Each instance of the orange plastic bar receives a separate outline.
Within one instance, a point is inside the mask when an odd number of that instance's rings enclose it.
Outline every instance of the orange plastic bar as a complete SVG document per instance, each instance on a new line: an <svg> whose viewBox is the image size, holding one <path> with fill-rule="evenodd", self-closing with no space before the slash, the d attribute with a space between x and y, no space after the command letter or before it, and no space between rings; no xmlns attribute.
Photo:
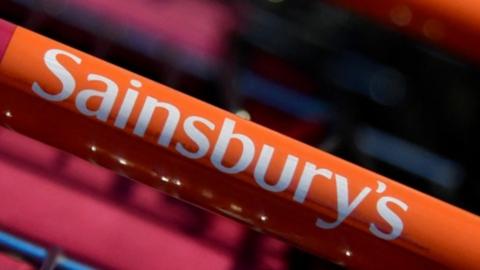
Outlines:
<svg viewBox="0 0 480 270"><path fill-rule="evenodd" d="M8 43L0 63L0 124L94 162L193 204L236 219L260 231L273 234L317 255L353 269L478 269L480 262L480 221L478 217L402 185L384 177L236 116L133 73L20 27L13 28L3 21L0 26L3 43Z"/></svg>
<svg viewBox="0 0 480 270"><path fill-rule="evenodd" d="M470 58L476 61L480 61L480 48L478 45L480 42L480 2L476 0L423 0L419 1L415 0L369 0L365 1L349 0L329 0L333 3L345 7L391 26L420 38L440 45L464 57Z"/></svg>

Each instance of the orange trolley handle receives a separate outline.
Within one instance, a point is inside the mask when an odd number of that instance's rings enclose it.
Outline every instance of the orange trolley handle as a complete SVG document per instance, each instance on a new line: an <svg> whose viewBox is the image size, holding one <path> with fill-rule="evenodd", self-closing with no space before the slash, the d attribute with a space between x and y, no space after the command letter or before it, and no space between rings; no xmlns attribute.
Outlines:
<svg viewBox="0 0 480 270"><path fill-rule="evenodd" d="M133 73L25 29L0 20L0 124L108 168L193 204L238 220L260 231L275 235L319 256L353 269L480 269L480 219L476 216L317 149L306 145Z"/></svg>

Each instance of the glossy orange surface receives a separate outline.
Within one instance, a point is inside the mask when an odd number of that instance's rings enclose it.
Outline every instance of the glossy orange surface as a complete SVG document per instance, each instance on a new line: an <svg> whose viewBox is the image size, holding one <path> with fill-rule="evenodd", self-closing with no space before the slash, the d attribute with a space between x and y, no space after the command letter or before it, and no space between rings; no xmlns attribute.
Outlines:
<svg viewBox="0 0 480 270"><path fill-rule="evenodd" d="M273 234L320 256L353 269L476 269L480 263L480 221L478 217L397 183L389 179L272 131L113 65L17 26L0 65L0 83L4 86L0 92L0 124L72 153L203 208L234 218L258 230Z"/></svg>

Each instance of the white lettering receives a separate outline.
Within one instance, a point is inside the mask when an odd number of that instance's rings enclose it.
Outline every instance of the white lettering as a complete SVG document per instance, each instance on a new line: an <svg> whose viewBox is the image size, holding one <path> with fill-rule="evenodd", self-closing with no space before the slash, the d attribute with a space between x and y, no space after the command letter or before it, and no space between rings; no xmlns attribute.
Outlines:
<svg viewBox="0 0 480 270"><path fill-rule="evenodd" d="M354 199L350 205L348 201L349 199L349 193L348 182L347 178L337 174L335 176L336 180L337 200L337 210L338 216L335 222L330 223L323 220L318 217L316 221L316 226L325 229L331 229L335 228L341 224L358 206L366 197L372 190L371 188L367 187L363 188L361 192Z"/></svg>
<svg viewBox="0 0 480 270"><path fill-rule="evenodd" d="M300 181L296 190L293 198L295 202L303 203L307 197L310 187L315 176L319 175L330 180L333 174L330 170L322 168L318 169L315 164L308 162L305 165Z"/></svg>
<svg viewBox="0 0 480 270"><path fill-rule="evenodd" d="M60 92L56 94L51 94L47 92L40 86L38 82L34 82L32 85L32 90L38 95L47 100L56 102L64 100L71 96L75 88L76 83L74 78L70 72L58 61L57 56L60 55L64 55L72 59L75 63L80 64L82 60L78 57L68 52L62 50L56 49L51 49L46 52L44 56L44 60L45 64L50 71L60 80L62 84L62 88Z"/></svg>
<svg viewBox="0 0 480 270"><path fill-rule="evenodd" d="M195 152L188 151L183 144L179 142L176 146L176 150L181 154L189 158L194 159L202 158L207 153L210 146L210 143L206 135L201 132L196 126L195 128L195 122L199 122L207 126L211 130L215 130L215 125L211 122L204 118L196 116L190 116L185 120L184 125L184 130L189 138L193 140L198 147L198 150Z"/></svg>
<svg viewBox="0 0 480 270"><path fill-rule="evenodd" d="M392 227L392 231L389 233L382 232L375 224L371 223L369 230L376 236L382 239L387 240L393 240L400 236L403 230L403 223L399 216L392 211L387 205L389 202L393 203L397 205L404 211L408 211L408 205L401 201L395 198L386 196L381 198L377 203L377 210L381 217Z"/></svg>
<svg viewBox="0 0 480 270"><path fill-rule="evenodd" d="M89 74L87 78L89 82L90 81L99 81L104 83L107 87L105 91L100 91L93 89L85 89L80 91L76 98L76 102L75 103L78 110L83 114L89 116L96 116L96 118L102 121L107 121L110 114L116 98L118 93L118 86L111 80L107 78L97 74ZM99 108L96 110L90 110L87 104L89 100L94 97L102 98Z"/></svg>
<svg viewBox="0 0 480 270"><path fill-rule="evenodd" d="M281 192L288 188L291 182L298 162L298 158L292 155L288 155L278 182L276 184L272 185L266 182L265 177L267 170L272 158L274 152L274 148L268 145L263 145L258 162L257 163L254 172L254 177L257 183L263 188L269 191L274 192Z"/></svg>
<svg viewBox="0 0 480 270"><path fill-rule="evenodd" d="M162 108L168 111L168 115L165 124L157 143L162 146L168 147L173 136L179 121L180 117L180 113L177 107L165 102L160 102L156 99L152 97L148 96L145 102L133 132L136 135L142 137L144 136L149 125L153 114L156 108Z"/></svg>
<svg viewBox="0 0 480 270"><path fill-rule="evenodd" d="M121 128L121 129L125 128L129 118L132 112L135 105L135 103L138 97L138 91L128 88L125 96L114 124L116 128ZM140 82L136 80L131 80L131 85L136 87L139 88L142 86L141 82Z"/></svg>
<svg viewBox="0 0 480 270"><path fill-rule="evenodd" d="M233 174L240 172L244 170L248 167L254 156L255 148L253 143L251 139L245 135L236 133L233 132L235 125L235 121L227 118L224 121L224 122L217 141L212 154L211 159L213 166L224 173ZM238 162L230 167L227 167L222 164L223 159L227 150L228 145L233 138L241 142L243 146L242 152L238 154L239 158Z"/></svg>

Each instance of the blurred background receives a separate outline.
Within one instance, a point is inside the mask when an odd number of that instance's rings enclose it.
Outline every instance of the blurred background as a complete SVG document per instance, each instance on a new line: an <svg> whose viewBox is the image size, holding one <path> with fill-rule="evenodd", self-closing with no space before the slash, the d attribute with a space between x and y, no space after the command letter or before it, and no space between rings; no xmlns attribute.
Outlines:
<svg viewBox="0 0 480 270"><path fill-rule="evenodd" d="M368 0L360 9L355 1L287 0L115 0L1 0L0 17L35 31L179 90L294 138L329 152L472 212L480 213L479 189L474 155L479 150L478 111L480 80L478 62L480 56L478 19L447 8L441 0L439 6L419 6L408 0ZM12 270L47 269L208 269L231 270L344 269L280 241L253 231L226 218L200 210L68 154L22 136L4 128L0 129L0 269Z"/></svg>

